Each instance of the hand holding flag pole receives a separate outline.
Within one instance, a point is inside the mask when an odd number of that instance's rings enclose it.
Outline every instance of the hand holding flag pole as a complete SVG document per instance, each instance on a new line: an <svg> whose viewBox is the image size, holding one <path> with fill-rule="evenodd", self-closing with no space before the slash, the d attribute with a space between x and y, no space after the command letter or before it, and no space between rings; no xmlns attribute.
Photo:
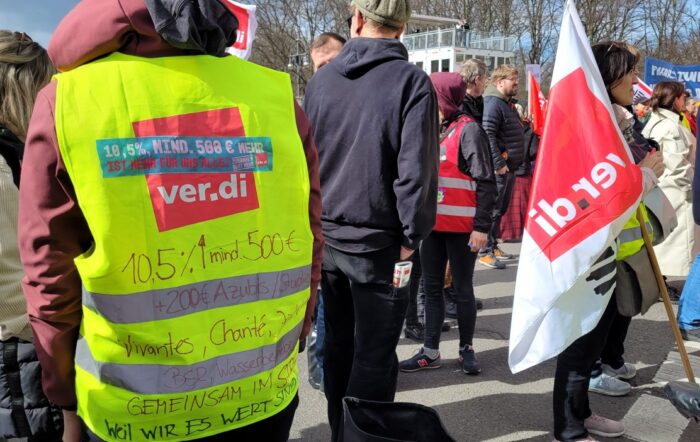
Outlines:
<svg viewBox="0 0 700 442"><path fill-rule="evenodd" d="M645 246L661 293L665 309L669 319L673 333L675 339L688 381L692 383L696 383L692 367L690 363L687 351L684 344L668 292L667 287L660 269L653 247L650 235L646 228L646 224L640 207L637 209L636 216L640 224Z"/></svg>

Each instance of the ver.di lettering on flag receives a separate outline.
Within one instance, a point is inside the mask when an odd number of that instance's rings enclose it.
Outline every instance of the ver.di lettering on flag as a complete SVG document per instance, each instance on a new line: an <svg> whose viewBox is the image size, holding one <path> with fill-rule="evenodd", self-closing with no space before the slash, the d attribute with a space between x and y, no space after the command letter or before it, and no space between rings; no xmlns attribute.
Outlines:
<svg viewBox="0 0 700 442"><path fill-rule="evenodd" d="M532 187L516 283L510 336L509 365L514 374L557 355L577 339L596 326L609 301L615 286L615 239L627 221L634 215L641 198L642 188L641 171L633 162L629 149L615 121L612 107L574 3L568 0L565 8L543 132Z"/></svg>
<svg viewBox="0 0 700 442"><path fill-rule="evenodd" d="M236 40L232 46L227 48L227 52L246 60L250 58L257 28L256 9L256 5L249 5L230 0L225 0L223 3L236 17L239 23Z"/></svg>

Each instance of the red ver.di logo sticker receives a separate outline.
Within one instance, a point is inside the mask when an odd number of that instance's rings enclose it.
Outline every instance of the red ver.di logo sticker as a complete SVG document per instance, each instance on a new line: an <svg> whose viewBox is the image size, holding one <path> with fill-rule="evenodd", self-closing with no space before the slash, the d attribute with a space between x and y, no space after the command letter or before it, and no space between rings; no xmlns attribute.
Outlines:
<svg viewBox="0 0 700 442"><path fill-rule="evenodd" d="M254 174L250 172L210 172L208 173L181 173L151 174L145 175L159 231L164 231L259 208ZM133 122L134 133L138 137L246 137L238 108L227 108L222 109ZM220 165L209 158L197 156L195 150L189 158L161 156L157 160L165 162L174 161L188 168L195 162L200 167L216 167ZM254 157L256 162L269 162L269 156L256 153ZM224 151L221 156L221 161L231 161ZM214 148L206 144L207 153Z"/></svg>

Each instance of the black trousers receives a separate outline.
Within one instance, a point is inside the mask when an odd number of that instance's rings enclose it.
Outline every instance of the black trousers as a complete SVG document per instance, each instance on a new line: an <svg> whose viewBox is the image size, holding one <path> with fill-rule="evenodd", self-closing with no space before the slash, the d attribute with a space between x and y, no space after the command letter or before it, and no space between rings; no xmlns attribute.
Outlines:
<svg viewBox="0 0 700 442"><path fill-rule="evenodd" d="M426 295L425 316L425 335L424 346L433 349L439 349L442 322L444 321L445 307L443 292L446 265L448 260L452 267L453 285L457 310L460 339L460 347L472 344L477 313L473 285L473 275L477 254L471 251L468 245L469 239L469 233L446 233L433 231L423 242L420 249L424 286Z"/></svg>
<svg viewBox="0 0 700 442"><path fill-rule="evenodd" d="M421 267L420 254L419 250L416 250L411 259L413 264L410 285L409 297L406 318L406 325L413 326L424 322L423 318L418 318L418 296L422 282L422 271Z"/></svg>
<svg viewBox="0 0 700 442"><path fill-rule="evenodd" d="M242 442L286 442L289 438L290 431L296 410L299 404L298 393L291 403L283 410L269 418L257 422L247 426L208 437L196 439L191 439L200 442L227 442L231 441ZM105 442L95 435L84 426L82 442Z"/></svg>
<svg viewBox="0 0 700 442"><path fill-rule="evenodd" d="M490 252L498 245L497 240L500 236L500 225L502 216L506 213L511 201L515 182L515 175L514 170L502 175L496 175L496 181L498 193L491 217L492 222L491 227L488 233L488 239L485 251Z"/></svg>
<svg viewBox="0 0 700 442"><path fill-rule="evenodd" d="M324 260L322 272L322 290L324 301L326 333L325 337L324 378L325 395L328 401L328 415L334 441L338 439L343 416L342 397L349 396L376 401L393 401L395 393L398 370L398 360L395 352L400 336L407 308L409 287L393 289L393 265L399 260L400 244L383 249L367 253L353 254L343 252L328 246L324 250Z"/></svg>
<svg viewBox="0 0 700 442"><path fill-rule="evenodd" d="M596 377L602 374L602 363L607 364L613 368L617 369L623 366L625 362L624 357L624 343L632 318L620 314L616 311L609 333L599 359L594 365L591 376Z"/></svg>
<svg viewBox="0 0 700 442"><path fill-rule="evenodd" d="M587 431L584 427L584 422L591 414L588 397L588 389L592 371L604 348L617 313L615 294L613 293L606 309L596 327L587 334L579 338L558 356L553 391L554 433L556 439L563 442L573 441L587 436Z"/></svg>

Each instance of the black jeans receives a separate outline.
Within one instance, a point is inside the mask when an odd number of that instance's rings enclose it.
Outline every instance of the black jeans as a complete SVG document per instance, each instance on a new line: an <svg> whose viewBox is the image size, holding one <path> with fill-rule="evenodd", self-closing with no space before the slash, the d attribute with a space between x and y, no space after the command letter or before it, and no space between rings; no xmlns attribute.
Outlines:
<svg viewBox="0 0 700 442"><path fill-rule="evenodd" d="M407 308L409 287L393 289L393 269L400 256L400 244L380 250L356 255L325 246L322 273L322 291L324 299L326 333L325 338L324 377L325 394L328 401L328 415L334 441L338 439L340 427L343 419L342 398L348 396L377 401L393 401L395 393L398 370L398 360L395 352L400 336Z"/></svg>
<svg viewBox="0 0 700 442"><path fill-rule="evenodd" d="M196 439L191 439L200 442L226 442L230 441L243 442L257 442L261 441L280 442L286 442L289 438L290 431L296 410L299 404L299 399L298 394L296 396L285 409L270 417L247 426L208 437ZM83 433L82 442L105 442L89 431L83 424Z"/></svg>
<svg viewBox="0 0 700 442"><path fill-rule="evenodd" d="M469 239L469 233L446 233L433 231L423 242L420 249L424 286L426 296L425 317L425 331L424 348L439 349L441 329L444 318L445 308L443 293L445 270L448 259L452 267L452 274L460 337L460 348L472 344L476 318L476 307L473 286L473 275L477 254L471 251L468 245Z"/></svg>
<svg viewBox="0 0 700 442"><path fill-rule="evenodd" d="M592 377L598 377L602 372L602 368L601 364L606 364L615 369L622 367L625 363L624 356L624 344L632 318L619 314L616 308L616 313L603 349L600 356L600 359L596 362L592 371Z"/></svg>
<svg viewBox="0 0 700 442"><path fill-rule="evenodd" d="M405 321L407 326L414 326L425 321L418 317L418 295L421 288L422 280L422 271L421 267L420 254L419 250L416 250L411 259L413 264L410 282L410 287L408 304Z"/></svg>
<svg viewBox="0 0 700 442"><path fill-rule="evenodd" d="M491 217L492 222L491 227L488 233L488 241L485 250L487 252L492 252L497 245L497 240L500 236L500 225L501 219L508 209L512 196L515 180L515 175L514 170L502 175L496 175L496 181L498 193Z"/></svg>
<svg viewBox="0 0 700 442"><path fill-rule="evenodd" d="M617 313L615 294L613 293L606 309L596 327L591 331L574 342L558 356L555 377L553 393L554 435L557 440L564 442L573 441L587 436L587 431L584 427L584 422L591 414L588 398L588 389L592 370L604 347Z"/></svg>

